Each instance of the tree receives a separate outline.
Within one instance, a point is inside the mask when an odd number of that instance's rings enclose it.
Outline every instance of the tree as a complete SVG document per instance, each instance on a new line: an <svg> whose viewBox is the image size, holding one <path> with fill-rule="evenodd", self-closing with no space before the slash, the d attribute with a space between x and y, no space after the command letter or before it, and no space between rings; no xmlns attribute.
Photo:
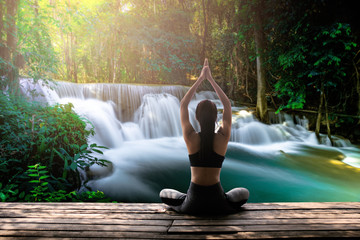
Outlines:
<svg viewBox="0 0 360 240"><path fill-rule="evenodd" d="M24 67L20 70L20 74L31 78L35 82L41 79L45 82L52 81L55 74L57 74L58 59L53 46L51 31L51 27L55 20L51 14L51 8L45 8L44 5L48 3L48 1L32 0L20 0L19 5L17 23L16 23L19 34L17 35L18 39L18 51L20 55L24 57Z"/></svg>
<svg viewBox="0 0 360 240"><path fill-rule="evenodd" d="M7 84L9 86L13 93L18 94L19 89L18 74L18 70L17 65L21 61L17 61L18 57L17 46L18 41L17 36L16 20L17 16L18 0L5 0L6 14L4 10L4 1L1 1L0 5L1 7L1 21L0 28L1 32L1 48L2 52L1 56L2 60L1 67L1 73L5 75ZM3 23L3 13L5 13L5 23L5 27ZM2 38L3 35L6 35L6 40Z"/></svg>
<svg viewBox="0 0 360 240"><path fill-rule="evenodd" d="M332 142L331 137L328 112L328 95L332 96L336 95L336 92L340 86L344 85L344 78L347 78L346 73L351 65L347 66L346 62L350 62L354 56L352 50L356 45L351 38L351 29L348 24L336 23L328 27L321 27L318 34L313 39L312 44L313 48L309 54L314 59L310 63L312 65L307 76L315 81L309 81L308 85L317 89L320 93L320 104L318 110L318 117L315 131L318 138L320 138L319 134L320 130L321 112L324 106L326 118L328 136Z"/></svg>
<svg viewBox="0 0 360 240"><path fill-rule="evenodd" d="M279 9L272 13L273 24L271 28L276 29L272 34L272 39L269 53L269 57L274 77L274 86L279 98L283 102L278 110L287 109L303 109L306 103L307 108L313 107L318 110L317 124L315 130L316 134L320 139L320 130L323 113L325 113L325 120L327 123L327 132L330 137L330 125L329 121L332 112L347 111L349 104L349 94L353 85L352 81L348 81L352 70L351 62L354 56L354 47L356 46L349 24L338 22L338 19L327 16L330 6L317 1L310 3L304 2L297 4L280 4L284 2L280 0L278 6L284 13L284 8L287 9L286 14L282 15L278 14Z"/></svg>
<svg viewBox="0 0 360 240"><path fill-rule="evenodd" d="M257 86L257 101L256 110L260 120L264 122L268 122L267 106L267 102L265 92L266 94L266 84L264 64L264 55L265 47L264 30L262 21L262 17L261 9L263 6L263 0L258 0L255 6L255 16L254 23L255 21L254 32L254 37L256 52Z"/></svg>
<svg viewBox="0 0 360 240"><path fill-rule="evenodd" d="M0 59L2 60L0 63L0 76L4 76L6 71L5 70L6 66L4 60L5 62L6 57L6 53L7 53L5 45L5 39L3 39L3 36L5 36L4 21L4 16L6 8L4 2L4 0L0 0Z"/></svg>
<svg viewBox="0 0 360 240"><path fill-rule="evenodd" d="M206 54L206 41L208 33L208 6L210 1L208 0L202 0L202 7L204 22L204 27L203 25L204 30L203 31L202 44L201 59L200 59L202 62L204 58L205 60Z"/></svg>

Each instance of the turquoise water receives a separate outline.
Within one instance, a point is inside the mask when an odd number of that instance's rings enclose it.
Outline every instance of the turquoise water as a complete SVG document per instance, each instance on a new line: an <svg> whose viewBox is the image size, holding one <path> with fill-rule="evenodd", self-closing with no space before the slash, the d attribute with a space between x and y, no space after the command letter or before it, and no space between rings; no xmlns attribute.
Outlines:
<svg viewBox="0 0 360 240"><path fill-rule="evenodd" d="M247 187L250 192L249 202L268 202L313 201L325 202L338 201L360 201L360 169L354 167L341 162L344 156L342 152L336 148L287 142L267 145L253 146L236 143L230 143L221 174L221 181L225 191L235 187ZM114 171L104 178L105 173L101 171L101 167L93 170L98 173L99 179L88 182L90 186L103 191L112 198L120 201L141 202L159 202L158 193L162 188L172 188L186 192L190 179L189 163L185 146L181 138L161 138L161 139L126 142L122 148L109 150L104 155L114 163ZM356 149L347 149L347 151L360 152Z"/></svg>

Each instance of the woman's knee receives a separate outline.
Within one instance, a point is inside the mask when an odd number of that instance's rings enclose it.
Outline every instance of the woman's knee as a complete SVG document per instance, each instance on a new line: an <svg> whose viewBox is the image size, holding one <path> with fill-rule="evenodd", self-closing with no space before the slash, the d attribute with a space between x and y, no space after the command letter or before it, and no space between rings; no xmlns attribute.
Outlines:
<svg viewBox="0 0 360 240"><path fill-rule="evenodd" d="M229 201L232 202L236 203L237 202L243 202L248 200L249 198L249 193L248 189L244 188L234 188L226 193L226 195Z"/></svg>
<svg viewBox="0 0 360 240"><path fill-rule="evenodd" d="M160 197L163 203L174 206L180 205L184 200L186 196L187 195L183 193L173 189L163 189L159 194Z"/></svg>
<svg viewBox="0 0 360 240"><path fill-rule="evenodd" d="M172 189L163 189L159 194L160 198L168 198L177 199L182 196L185 195L185 194L176 190Z"/></svg>

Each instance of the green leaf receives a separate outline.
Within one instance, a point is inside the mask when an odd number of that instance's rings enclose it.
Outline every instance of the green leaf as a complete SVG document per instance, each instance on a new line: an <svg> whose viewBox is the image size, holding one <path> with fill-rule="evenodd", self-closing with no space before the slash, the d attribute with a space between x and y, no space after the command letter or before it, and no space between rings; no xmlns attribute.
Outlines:
<svg viewBox="0 0 360 240"><path fill-rule="evenodd" d="M100 154L103 154L103 152L97 149L93 149L91 150Z"/></svg>
<svg viewBox="0 0 360 240"><path fill-rule="evenodd" d="M80 151L84 151L83 150L87 149L88 145L87 144L83 144L80 148Z"/></svg>
<svg viewBox="0 0 360 240"><path fill-rule="evenodd" d="M70 169L74 171L75 169L76 171L77 166L76 162L72 162L70 165Z"/></svg>
<svg viewBox="0 0 360 240"><path fill-rule="evenodd" d="M31 180L28 182L33 183L39 183L41 181L37 180Z"/></svg>
<svg viewBox="0 0 360 240"><path fill-rule="evenodd" d="M5 194L1 192L0 193L0 198L2 202L5 202L7 198Z"/></svg>
<svg viewBox="0 0 360 240"><path fill-rule="evenodd" d="M19 194L19 198L22 199L24 198L25 194L25 192L23 191Z"/></svg>
<svg viewBox="0 0 360 240"><path fill-rule="evenodd" d="M47 175L43 175L45 176L41 176L40 175L39 180L45 179L50 177Z"/></svg>
<svg viewBox="0 0 360 240"><path fill-rule="evenodd" d="M41 154L45 151L47 139L45 138L43 138L40 145L39 149L39 153Z"/></svg>

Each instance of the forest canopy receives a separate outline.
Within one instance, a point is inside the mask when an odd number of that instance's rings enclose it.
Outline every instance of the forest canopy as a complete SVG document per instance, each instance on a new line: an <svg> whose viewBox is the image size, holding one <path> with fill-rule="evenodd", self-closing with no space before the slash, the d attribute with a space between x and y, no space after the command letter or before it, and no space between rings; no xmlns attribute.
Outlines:
<svg viewBox="0 0 360 240"><path fill-rule="evenodd" d="M59 80L80 83L104 83L180 84L189 86L199 73L204 57L208 57L214 75L228 95L233 99L245 103L257 103L258 112L266 111L268 106L278 110L287 109L310 109L317 110L325 106L330 111L358 116L360 112L359 55L359 24L355 5L357 1L311 0L304 1L288 0L195 0L89 0L85 1L73 0L0 0L1 31L0 46L0 70L3 77L2 86L8 85L16 87L18 76L28 77L34 80Z"/></svg>

